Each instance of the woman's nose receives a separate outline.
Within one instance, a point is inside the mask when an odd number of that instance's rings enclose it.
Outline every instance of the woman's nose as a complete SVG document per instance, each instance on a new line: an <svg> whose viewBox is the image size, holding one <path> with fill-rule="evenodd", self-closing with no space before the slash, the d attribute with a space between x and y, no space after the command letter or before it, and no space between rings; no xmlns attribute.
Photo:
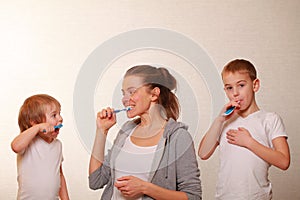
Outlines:
<svg viewBox="0 0 300 200"><path fill-rule="evenodd" d="M124 106L128 106L129 105L129 101L130 97L129 95L124 95L122 99L122 102Z"/></svg>

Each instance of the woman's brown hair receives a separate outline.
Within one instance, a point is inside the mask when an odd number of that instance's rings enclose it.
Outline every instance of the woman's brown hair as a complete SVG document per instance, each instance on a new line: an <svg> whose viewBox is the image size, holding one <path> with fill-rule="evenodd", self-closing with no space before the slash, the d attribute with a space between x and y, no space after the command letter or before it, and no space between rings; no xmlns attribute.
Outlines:
<svg viewBox="0 0 300 200"><path fill-rule="evenodd" d="M158 87L160 90L160 94L158 98L158 104L162 105L165 110L166 114L165 112L167 119L172 118L175 120L177 120L179 116L180 109L178 99L174 93L171 91L175 91L177 87L177 82L175 78L171 75L167 69L162 67L158 68L148 65L139 65L131 68L125 73L125 77L128 76L134 75L135 76L141 77L143 81L143 84L149 87L149 89L154 89L152 88Z"/></svg>

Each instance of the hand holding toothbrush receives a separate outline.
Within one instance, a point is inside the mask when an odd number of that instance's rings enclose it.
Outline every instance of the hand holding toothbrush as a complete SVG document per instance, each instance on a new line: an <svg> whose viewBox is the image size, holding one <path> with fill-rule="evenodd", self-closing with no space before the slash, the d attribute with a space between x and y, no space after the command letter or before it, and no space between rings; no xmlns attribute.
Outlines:
<svg viewBox="0 0 300 200"><path fill-rule="evenodd" d="M240 107L240 101L234 102L236 101L233 101L229 102L229 103L225 105L226 110L224 109L223 108L222 115L224 117L226 117L230 115L234 112L235 109Z"/></svg>
<svg viewBox="0 0 300 200"><path fill-rule="evenodd" d="M124 111L128 111L132 108L131 107L127 107L122 109L117 109L115 110L109 107L105 108L107 109L102 109L97 115L97 121L96 119L97 128L98 130L102 130L103 132L103 133L107 134L108 130L116 123L116 113L118 113Z"/></svg>

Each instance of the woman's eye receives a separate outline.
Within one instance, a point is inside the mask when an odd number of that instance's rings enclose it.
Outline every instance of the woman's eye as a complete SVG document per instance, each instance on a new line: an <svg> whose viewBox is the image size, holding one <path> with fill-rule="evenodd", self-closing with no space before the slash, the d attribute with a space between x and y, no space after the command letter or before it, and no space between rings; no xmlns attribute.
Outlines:
<svg viewBox="0 0 300 200"><path fill-rule="evenodd" d="M136 89L129 91L129 94L132 95L136 92Z"/></svg>
<svg viewBox="0 0 300 200"><path fill-rule="evenodd" d="M231 87L226 87L226 90L231 90L233 88Z"/></svg>

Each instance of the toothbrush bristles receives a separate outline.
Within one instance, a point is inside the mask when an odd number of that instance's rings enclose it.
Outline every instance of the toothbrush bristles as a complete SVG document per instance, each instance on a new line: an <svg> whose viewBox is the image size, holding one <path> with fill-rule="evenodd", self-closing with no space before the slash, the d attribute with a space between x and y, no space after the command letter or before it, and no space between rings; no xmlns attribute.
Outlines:
<svg viewBox="0 0 300 200"><path fill-rule="evenodd" d="M129 105L127 108L126 106L126 111L128 111L132 109Z"/></svg>

